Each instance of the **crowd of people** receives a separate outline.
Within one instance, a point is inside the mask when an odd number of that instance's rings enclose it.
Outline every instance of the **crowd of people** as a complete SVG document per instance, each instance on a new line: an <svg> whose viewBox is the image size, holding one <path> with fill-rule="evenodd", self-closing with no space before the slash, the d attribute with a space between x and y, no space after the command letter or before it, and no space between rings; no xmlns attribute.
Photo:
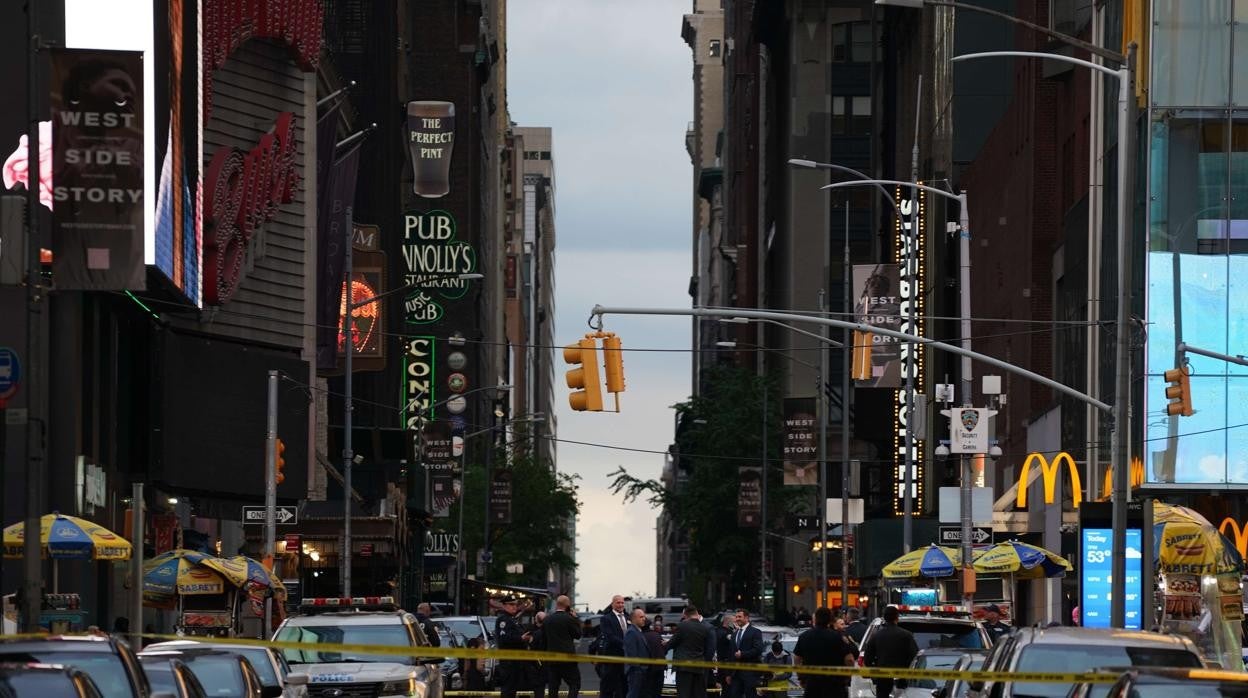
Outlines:
<svg viewBox="0 0 1248 698"><path fill-rule="evenodd" d="M774 681L788 681L797 667L850 667L861 661L867 666L889 668L908 667L918 651L913 634L898 625L898 609L890 607L883 614L884 625L862 646L868 624L856 608L842 614L820 607L811 618L811 627L800 635L791 653L775 636L769 641L744 609L725 614L719 627L709 624L694 605L686 605L678 621L667 626L658 615L652 620L641 607L628 612L623 596L615 596L601 618L598 634L588 652L625 660L595 663L602 698L658 698L662 693L667 654L671 652L678 698L706 698L709 688L718 687L727 698L757 698L760 688ZM522 623L515 598L506 598L496 619L495 632L500 649L545 651L574 654L584 628L567 596L559 596L554 614L536 613L528 626ZM513 698L518 691L534 691L535 698L556 697L562 684L569 698L577 698L580 690L580 673L576 663L505 660L498 667L502 698ZM848 695L849 675L813 674L797 671L797 678L809 698L839 698ZM891 694L893 679L874 679L878 696ZM741 663L763 665L758 669L740 668ZM631 662L627 659L661 660L656 662ZM736 666L709 666L711 662Z"/></svg>

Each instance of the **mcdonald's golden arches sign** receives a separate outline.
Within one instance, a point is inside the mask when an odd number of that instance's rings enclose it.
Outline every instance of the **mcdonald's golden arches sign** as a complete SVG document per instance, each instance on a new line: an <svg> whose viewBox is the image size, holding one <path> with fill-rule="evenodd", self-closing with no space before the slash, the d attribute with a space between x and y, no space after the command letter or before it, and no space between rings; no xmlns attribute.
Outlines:
<svg viewBox="0 0 1248 698"><path fill-rule="evenodd" d="M1052 461L1048 460L1043 453L1033 452L1026 457L1020 470L1017 498L1017 506L1021 508L1026 506L1027 501L1028 477L1033 461L1038 461L1041 470L1044 486L1044 500L1046 504L1053 504L1055 496L1057 479L1060 475L1061 467L1064 462L1068 467L1072 492L1072 501L1075 508L1079 507L1082 498L1081 489L1081 482L1076 462L1069 454L1063 451L1056 454Z"/></svg>

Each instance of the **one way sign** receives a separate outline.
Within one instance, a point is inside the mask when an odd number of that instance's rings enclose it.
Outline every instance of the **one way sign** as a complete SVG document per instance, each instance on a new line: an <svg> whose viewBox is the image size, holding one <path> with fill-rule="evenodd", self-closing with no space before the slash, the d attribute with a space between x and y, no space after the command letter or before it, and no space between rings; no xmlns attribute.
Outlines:
<svg viewBox="0 0 1248 698"><path fill-rule="evenodd" d="M960 526L941 526L939 529L939 544L944 545L960 545L962 541L962 532ZM972 527L971 531L972 541L973 544L982 544L990 542L992 538L992 534L991 529L984 527Z"/></svg>
<svg viewBox="0 0 1248 698"><path fill-rule="evenodd" d="M242 507L243 524L264 524L266 519L266 508L262 506L246 506ZM275 509L276 523L280 525L292 525L298 523L296 506L290 505L279 505Z"/></svg>

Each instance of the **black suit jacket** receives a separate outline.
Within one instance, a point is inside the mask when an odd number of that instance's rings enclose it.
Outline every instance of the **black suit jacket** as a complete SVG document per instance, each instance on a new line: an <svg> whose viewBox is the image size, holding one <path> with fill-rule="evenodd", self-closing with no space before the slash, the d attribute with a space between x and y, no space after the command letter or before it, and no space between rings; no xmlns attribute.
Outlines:
<svg viewBox="0 0 1248 698"><path fill-rule="evenodd" d="M624 656L624 630L620 626L617 616L610 609L601 617L600 628L600 634L604 640L603 654L615 656Z"/></svg>
<svg viewBox="0 0 1248 698"><path fill-rule="evenodd" d="M864 660L868 666L891 667L909 667L918 652L917 644L912 633L894 624L885 622L870 638L863 649Z"/></svg>
<svg viewBox="0 0 1248 698"><path fill-rule="evenodd" d="M729 661L744 663L759 663L765 650L762 632L752 625L748 625L744 630L739 641L736 640L736 632L730 636L730 641L733 642L734 650ZM757 672L745 671L736 671L734 675L738 677L748 685L754 685L759 681L761 674ZM734 654L738 651L742 654L738 659Z"/></svg>
<svg viewBox="0 0 1248 698"><path fill-rule="evenodd" d="M555 652L576 653L576 640L582 636L581 622L565 611L558 611L546 617L544 627L545 649Z"/></svg>
<svg viewBox="0 0 1248 698"><path fill-rule="evenodd" d="M712 627L702 621L692 620L684 620L677 627L667 646L673 653L673 659L680 661L710 661L714 656L716 645L716 637ZM677 671L694 673L705 671L701 669L677 668Z"/></svg>

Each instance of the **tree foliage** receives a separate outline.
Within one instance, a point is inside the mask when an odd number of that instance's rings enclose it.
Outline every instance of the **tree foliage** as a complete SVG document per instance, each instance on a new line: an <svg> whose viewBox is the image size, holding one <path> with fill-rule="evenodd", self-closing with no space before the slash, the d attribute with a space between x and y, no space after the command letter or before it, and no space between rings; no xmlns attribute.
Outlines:
<svg viewBox="0 0 1248 698"><path fill-rule="evenodd" d="M675 527L687 536L692 579L689 592L703 603L717 604L742 601L756 596L759 565L760 529L738 527L739 466L756 466L768 460L768 523L782 518L789 509L794 496L782 487L782 470L778 465L780 450L781 392L769 377L760 377L750 371L722 364L707 370L706 391L674 406L679 416L673 463L683 477L669 482L637 478L621 468L613 472L612 491L627 502L643 499L657 508L664 508L673 518ZM764 389L768 397L763 414ZM764 433L767 450L764 455Z"/></svg>
<svg viewBox="0 0 1248 698"><path fill-rule="evenodd" d="M550 462L538 459L528 448L514 447L496 449L491 467L493 472L500 468L510 468L512 472L512 520L510 524L492 524L490 528L492 559L486 570L486 579L494 582L541 587L545 587L547 570L553 567L569 570L575 567L573 526L580 509L578 476L556 471ZM483 455L466 466L464 486L465 498L451 510L452 522L459 515L458 506L464 505L464 549L469 552L469 568L475 568L476 553L482 549L487 501L488 486ZM514 574L506 572L506 566L515 563L523 564L524 573Z"/></svg>

